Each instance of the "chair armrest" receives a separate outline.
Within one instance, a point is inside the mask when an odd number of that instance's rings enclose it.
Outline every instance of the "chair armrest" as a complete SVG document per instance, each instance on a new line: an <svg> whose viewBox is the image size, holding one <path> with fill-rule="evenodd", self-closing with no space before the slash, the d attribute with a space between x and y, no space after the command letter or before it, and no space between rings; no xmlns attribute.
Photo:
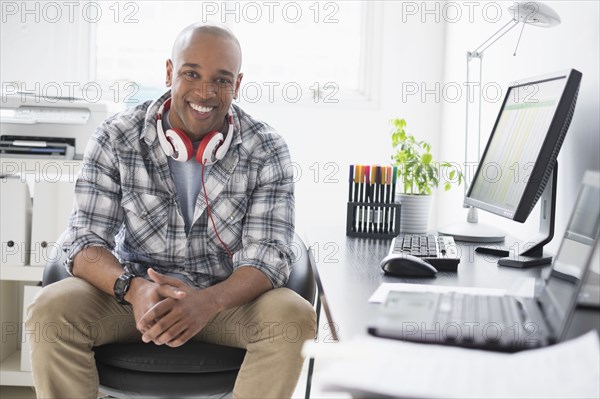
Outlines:
<svg viewBox="0 0 600 399"><path fill-rule="evenodd" d="M48 252L48 258L44 270L42 282L42 285L45 286L63 279L69 277L69 275L65 267L64 263L67 257L66 253L61 249L66 238L66 231L62 233Z"/></svg>

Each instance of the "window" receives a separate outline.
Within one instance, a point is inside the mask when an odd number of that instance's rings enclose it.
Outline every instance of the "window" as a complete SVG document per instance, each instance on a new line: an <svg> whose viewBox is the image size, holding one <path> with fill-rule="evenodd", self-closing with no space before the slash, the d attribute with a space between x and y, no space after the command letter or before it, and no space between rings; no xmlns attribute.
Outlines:
<svg viewBox="0 0 600 399"><path fill-rule="evenodd" d="M225 24L236 34L242 45L244 78L239 101L253 103L275 102L280 103L316 102L337 103L341 99L370 99L373 91L369 74L372 69L369 65L375 58L372 53L376 47L369 42L374 40L373 27L378 25L374 19L373 5L366 1L266 1L262 2L222 1L148 1L104 3L103 16L98 22L92 39L96 50L95 76L97 81L119 89L119 100L129 102L154 97L165 90L165 61L170 56L172 43L181 29L194 22L215 22Z"/></svg>

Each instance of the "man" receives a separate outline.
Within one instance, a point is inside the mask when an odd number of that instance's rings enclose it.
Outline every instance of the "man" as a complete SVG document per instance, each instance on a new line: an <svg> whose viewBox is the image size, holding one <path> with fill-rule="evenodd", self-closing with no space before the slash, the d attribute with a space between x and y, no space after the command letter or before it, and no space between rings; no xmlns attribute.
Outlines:
<svg viewBox="0 0 600 399"><path fill-rule="evenodd" d="M75 202L66 244L69 271L75 276L45 287L29 309L28 329L50 322L63 327L58 340L32 342L32 368L37 393L40 398L93 398L97 395L98 379L91 348L105 343L141 340L176 347L192 339L249 349L235 384L233 397L291 397L303 362L300 353L302 343L315 335L315 312L310 304L285 286L289 273L294 222L294 196L289 154L286 144L269 126L252 118L231 102L236 99L242 78L240 45L234 35L223 27L192 25L183 30L174 43L171 59L166 62L166 84L171 90L156 101L146 103L106 120L96 131L86 149L83 169L76 183ZM220 134L226 139L217 150L202 151L209 137ZM283 326L294 322L301 336L285 340ZM245 326L262 328L252 334L242 333Z"/></svg>

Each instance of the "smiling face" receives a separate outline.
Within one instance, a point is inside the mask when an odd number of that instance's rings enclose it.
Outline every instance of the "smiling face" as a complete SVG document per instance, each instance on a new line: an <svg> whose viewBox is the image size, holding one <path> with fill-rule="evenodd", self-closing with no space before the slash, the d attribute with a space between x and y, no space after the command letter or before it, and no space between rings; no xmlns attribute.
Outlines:
<svg viewBox="0 0 600 399"><path fill-rule="evenodd" d="M166 71L166 85L171 88L172 103L169 121L172 127L183 130L193 142L199 140L209 132L222 129L224 121L232 101L237 95L243 75L239 71L241 63L241 55L239 44L233 39L224 34L219 34L208 31L197 30L182 34L178 38L173 49L172 59L167 60Z"/></svg>

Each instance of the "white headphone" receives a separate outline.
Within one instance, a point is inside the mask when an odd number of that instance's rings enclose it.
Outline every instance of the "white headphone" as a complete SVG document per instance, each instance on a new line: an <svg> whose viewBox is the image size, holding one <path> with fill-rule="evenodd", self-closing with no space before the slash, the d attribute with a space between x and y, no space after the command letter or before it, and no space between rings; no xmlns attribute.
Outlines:
<svg viewBox="0 0 600 399"><path fill-rule="evenodd" d="M163 113L169 110L171 105L171 97L163 103L159 109L157 117L157 132L160 144L166 155L172 157L175 161L186 162L193 156L193 146L191 140L182 130L174 128L167 130L165 133L162 126L162 119ZM227 119L229 126L228 132L225 138L220 131L211 131L202 139L195 156L197 162L206 165L211 165L222 159L228 150L232 140L233 132L233 120L232 115L228 112Z"/></svg>

